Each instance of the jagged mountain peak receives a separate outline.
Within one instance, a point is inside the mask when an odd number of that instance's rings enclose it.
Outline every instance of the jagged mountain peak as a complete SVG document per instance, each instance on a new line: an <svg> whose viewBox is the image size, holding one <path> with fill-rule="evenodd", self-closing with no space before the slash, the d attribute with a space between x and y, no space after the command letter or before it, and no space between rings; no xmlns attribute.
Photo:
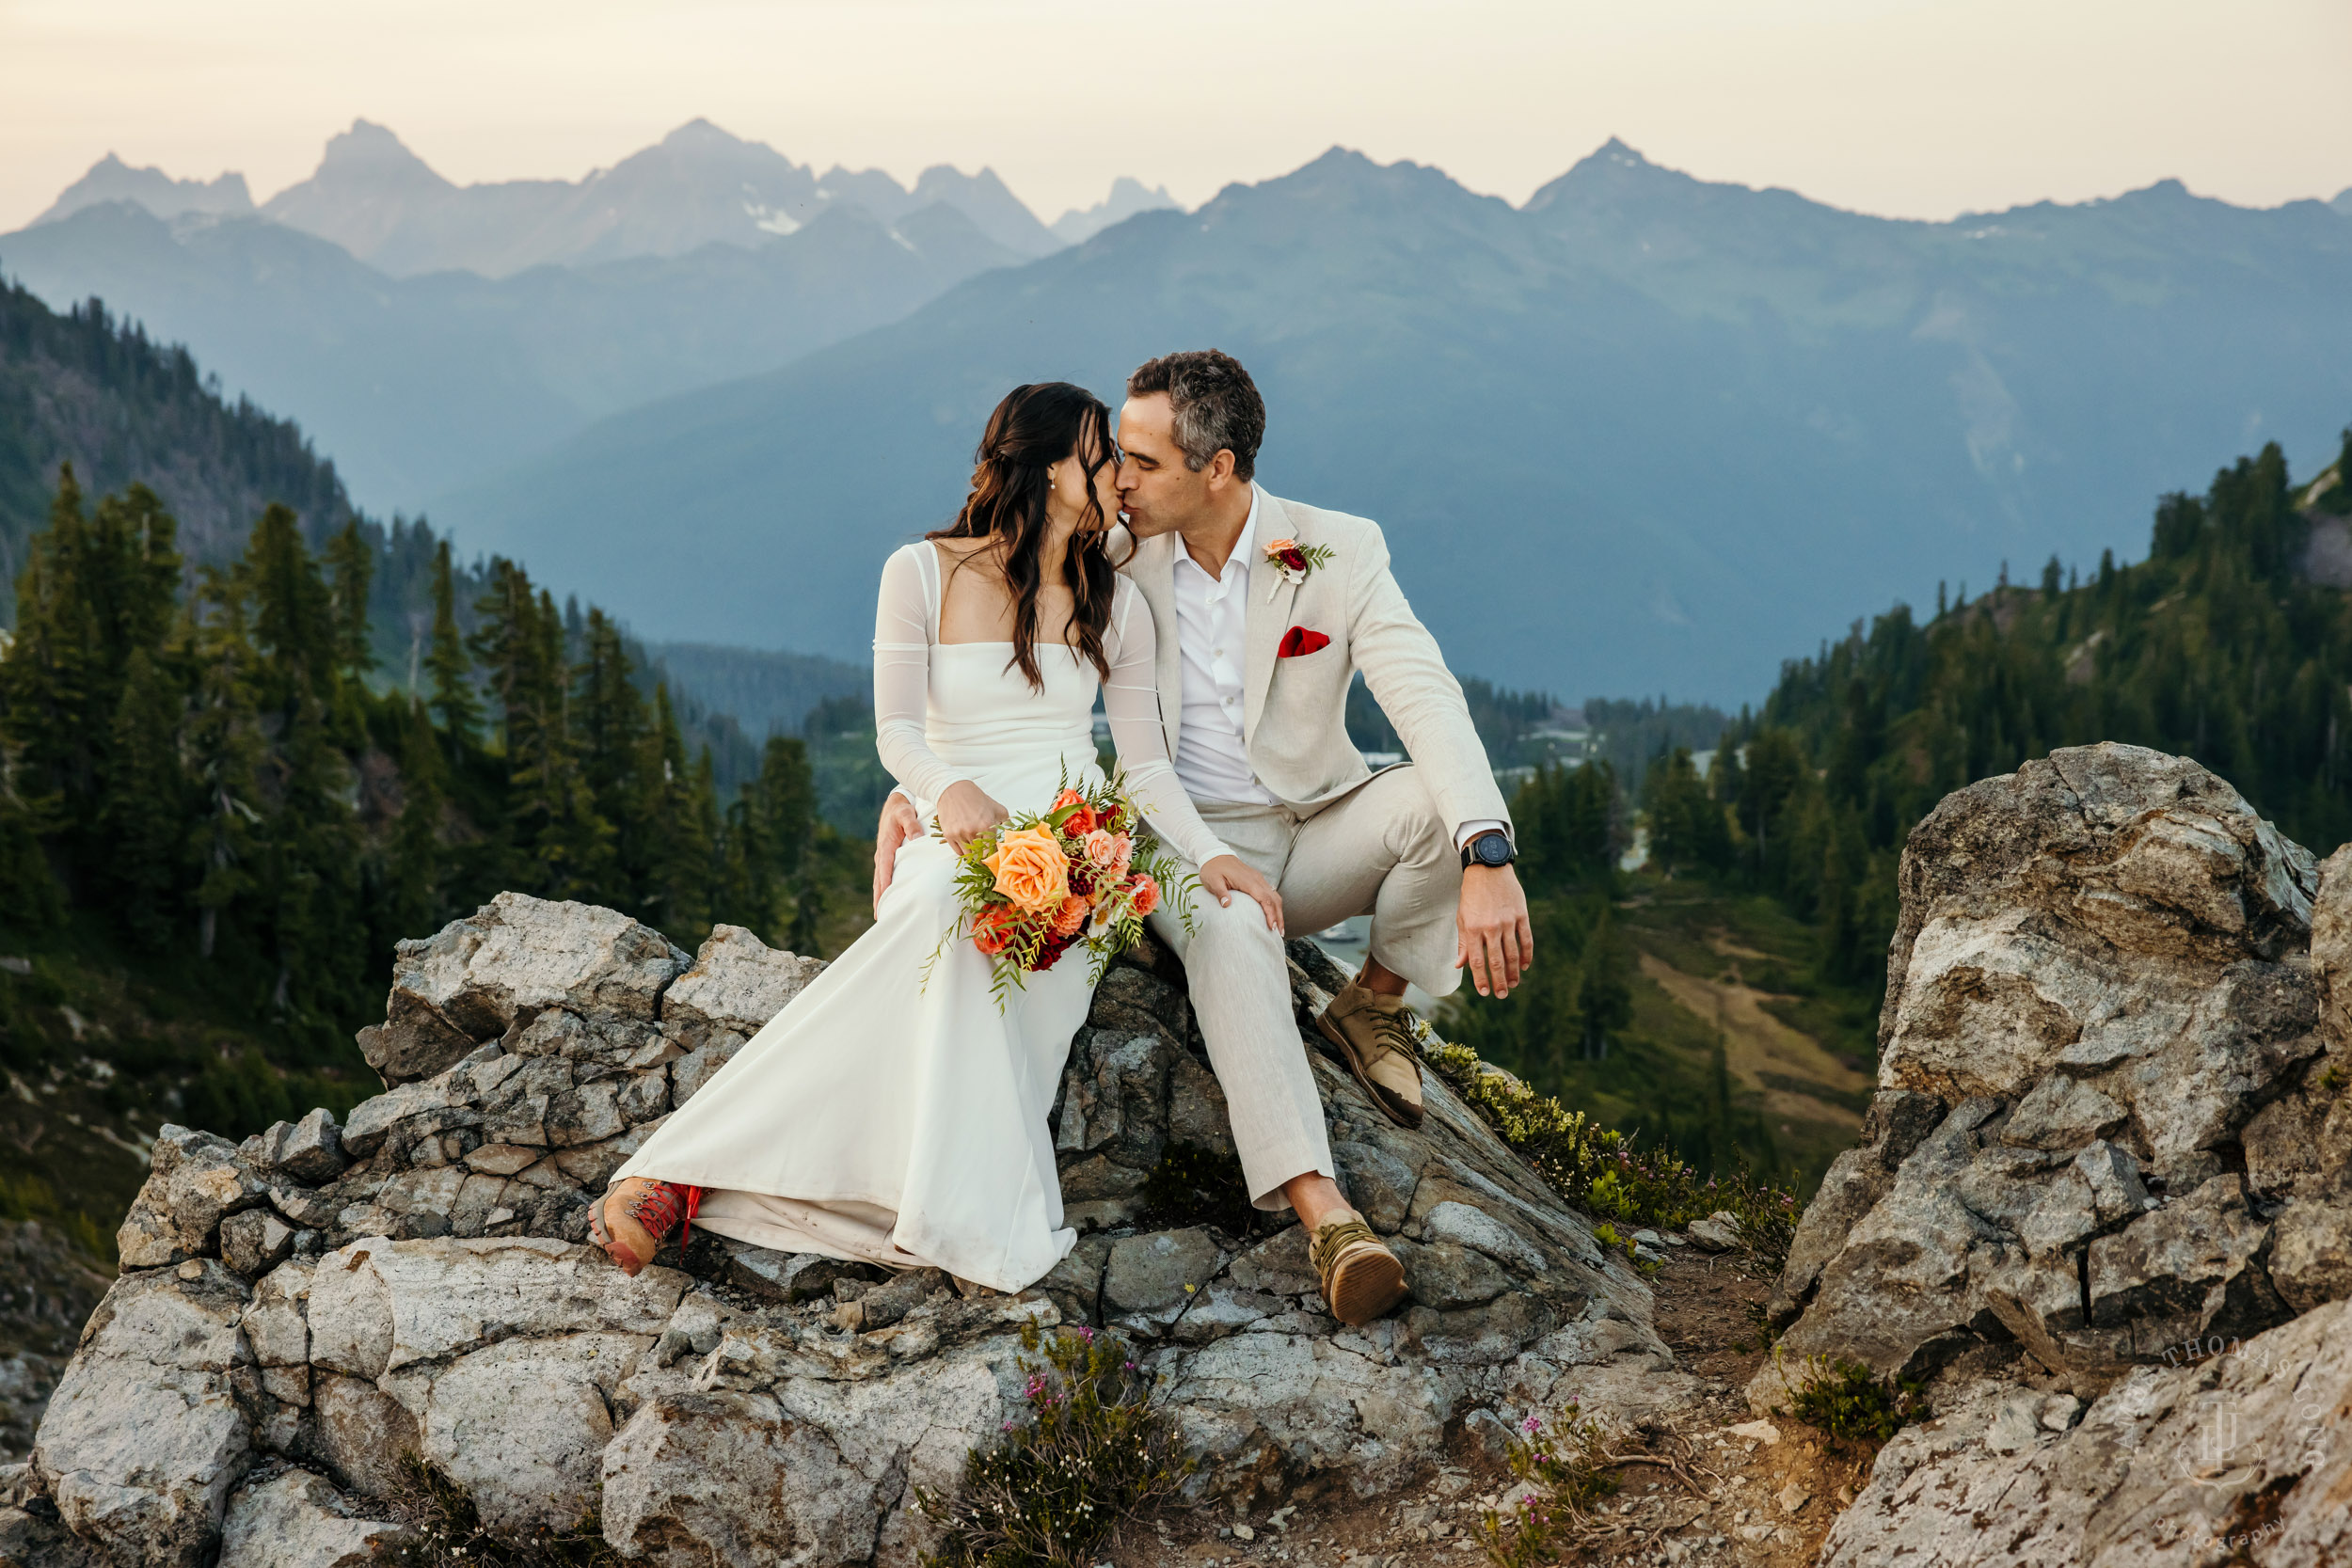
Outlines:
<svg viewBox="0 0 2352 1568"><path fill-rule="evenodd" d="M175 179L155 166L134 167L110 150L33 222L37 225L59 220L88 207L110 202L130 202L162 218L173 218L188 213L238 214L253 211L253 203L243 174L227 171L209 182L195 179Z"/></svg>
<svg viewBox="0 0 2352 1568"><path fill-rule="evenodd" d="M378 179L389 175L445 185L451 184L405 145L394 132L388 127L362 118L354 119L351 128L329 138L314 180L333 172L340 175L362 174Z"/></svg>
<svg viewBox="0 0 2352 1568"><path fill-rule="evenodd" d="M1132 176L1123 175L1114 178L1107 198L1086 209L1069 209L1051 226L1053 233L1067 244L1078 245L1100 231L1144 212L1174 208L1179 205L1165 186L1148 187Z"/></svg>

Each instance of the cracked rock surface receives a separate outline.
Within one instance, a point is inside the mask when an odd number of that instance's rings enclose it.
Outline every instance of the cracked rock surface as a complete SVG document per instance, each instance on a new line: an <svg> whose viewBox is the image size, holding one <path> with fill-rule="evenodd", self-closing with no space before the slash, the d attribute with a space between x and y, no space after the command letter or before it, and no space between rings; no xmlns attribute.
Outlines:
<svg viewBox="0 0 2352 1568"><path fill-rule="evenodd" d="M1900 1563L2329 1563L2352 1560L2352 1364L2344 1352L2352 1282L2352 847L2318 865L2196 763L2135 747L2069 749L1951 795L1913 832L1900 863L1902 905L1880 1032L1882 1079L1858 1148L1839 1157L1803 1220L1768 1311L1784 1337L1747 1391L1758 1413L1784 1406L1807 1357L1850 1358L1882 1373L1930 1380L1935 1418L1895 1436L1824 1545L1822 1561L1848 1568Z"/></svg>
<svg viewBox="0 0 2352 1568"><path fill-rule="evenodd" d="M1306 1031L1343 1185L1404 1259L1415 1300L1385 1321L1346 1331L1325 1311L1298 1227L1255 1212L1234 1190L1226 1113L1172 959L1150 946L1112 968L1073 1046L1053 1117L1077 1249L1031 1291L965 1300L934 1270L898 1276L698 1235L630 1280L585 1241L587 1207L630 1151L822 967L722 926L692 958L615 911L506 895L427 940L401 943L387 1019L358 1041L389 1086L339 1125L322 1111L234 1146L193 1129L166 1129L152 1176L123 1226L124 1270L92 1317L39 1431L22 1497L0 1509L0 1534L46 1531L47 1552L161 1565L254 1560L263 1539L300 1540L306 1561L359 1561L390 1528L380 1507L414 1454L458 1481L498 1528L568 1527L591 1510L624 1556L667 1563L913 1564L931 1540L915 1490L952 1490L967 1453L1022 1408L1022 1331L1079 1323L1119 1330L1154 1373L1199 1466L1191 1499L1248 1509L1310 1482L1378 1497L1424 1474L1472 1415L1549 1405L1567 1385L1657 1392L1675 1359L1652 1327L1650 1290L1433 1074L1422 1129L1394 1129ZM1293 983L1303 1023L1342 980L1317 950L1294 942Z"/></svg>

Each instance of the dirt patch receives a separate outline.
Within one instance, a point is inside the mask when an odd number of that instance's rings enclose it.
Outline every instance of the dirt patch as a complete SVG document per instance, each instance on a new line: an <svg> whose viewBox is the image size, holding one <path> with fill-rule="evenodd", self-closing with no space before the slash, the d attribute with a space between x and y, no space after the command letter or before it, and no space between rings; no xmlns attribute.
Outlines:
<svg viewBox="0 0 2352 1568"><path fill-rule="evenodd" d="M1850 1142L1858 1118L1853 1105L1866 1102L1873 1081L1831 1053L1818 1039L1788 1025L1764 1007L1772 996L1739 980L1736 968L1729 978L1708 978L1687 973L1649 951L1640 954L1640 972L1686 1010L1722 1031L1727 1070L1742 1086L1759 1095L1763 1113L1778 1132L1813 1142L1826 1136L1841 1147Z"/></svg>

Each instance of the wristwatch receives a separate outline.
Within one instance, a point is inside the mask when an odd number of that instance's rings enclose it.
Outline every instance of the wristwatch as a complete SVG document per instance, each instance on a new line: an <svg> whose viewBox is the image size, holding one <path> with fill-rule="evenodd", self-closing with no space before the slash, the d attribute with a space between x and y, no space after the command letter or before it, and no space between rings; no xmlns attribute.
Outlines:
<svg viewBox="0 0 2352 1568"><path fill-rule="evenodd" d="M1498 868L1512 863L1516 858L1516 851L1509 835L1501 830L1489 830L1481 833L1463 846L1461 852L1463 867L1468 870L1472 864Z"/></svg>

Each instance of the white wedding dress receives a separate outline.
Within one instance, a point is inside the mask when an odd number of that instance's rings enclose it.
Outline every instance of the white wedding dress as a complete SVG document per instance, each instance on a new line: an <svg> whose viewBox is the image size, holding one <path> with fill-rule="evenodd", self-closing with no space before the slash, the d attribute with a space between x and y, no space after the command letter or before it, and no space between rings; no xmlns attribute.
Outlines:
<svg viewBox="0 0 2352 1568"><path fill-rule="evenodd" d="M941 942L959 917L953 852L931 835L902 847L875 924L663 1123L613 1180L642 1177L705 1188L694 1225L761 1246L902 1266L930 1264L996 1290L1023 1290L1070 1251L1048 1117L1071 1042L1090 1004L1088 955L1077 949L997 1004L988 961L964 936ZM1039 643L1042 690L1031 689L1005 642L938 643L942 556L929 541L896 551L882 572L874 650L878 752L926 819L948 784L968 779L1014 815L1048 809L1061 782L1099 781L1091 717L1099 682L1092 665L1069 648ZM1132 797L1155 832L1197 865L1226 851L1191 807L1167 756L1154 680L1154 624L1131 583L1119 577L1104 643L1112 676L1101 692Z"/></svg>

